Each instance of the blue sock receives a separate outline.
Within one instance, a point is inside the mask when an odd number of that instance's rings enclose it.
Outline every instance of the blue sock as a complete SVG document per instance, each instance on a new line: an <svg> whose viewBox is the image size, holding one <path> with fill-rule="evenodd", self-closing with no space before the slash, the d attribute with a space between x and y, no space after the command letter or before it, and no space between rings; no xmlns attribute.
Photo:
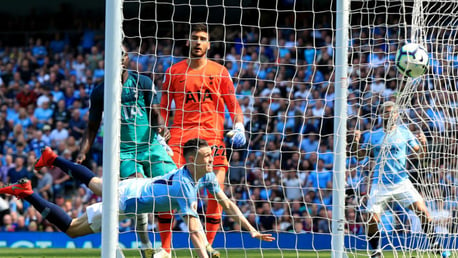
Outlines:
<svg viewBox="0 0 458 258"><path fill-rule="evenodd" d="M82 181L85 185L89 186L89 183L92 178L96 175L86 167L82 165L75 163L60 157L57 157L53 163L53 165L58 167L62 169L65 173L69 174L70 176Z"/></svg>
<svg viewBox="0 0 458 258"><path fill-rule="evenodd" d="M55 204L48 201L44 199L39 195L35 193L31 195L26 197L25 200L31 204L42 214L43 218L47 220L57 226L62 232L66 232L70 225L72 221L72 219L65 211Z"/></svg>

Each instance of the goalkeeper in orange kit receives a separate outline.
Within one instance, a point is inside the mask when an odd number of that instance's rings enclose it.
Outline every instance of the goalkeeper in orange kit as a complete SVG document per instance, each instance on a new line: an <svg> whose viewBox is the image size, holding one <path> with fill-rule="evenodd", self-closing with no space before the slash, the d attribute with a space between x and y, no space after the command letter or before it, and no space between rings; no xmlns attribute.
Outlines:
<svg viewBox="0 0 458 258"><path fill-rule="evenodd" d="M206 53L210 47L209 38L206 24L197 24L192 27L189 41L187 43L190 49L190 57L170 67L166 72L161 99L161 114L165 121L165 125L169 124L169 113L172 109L170 104L175 103L175 113L170 131L171 137L168 143L174 153L173 158L175 163L179 167L185 164L182 152L182 147L188 140L196 137L207 140L212 147L214 158L214 171L222 189L228 167L228 161L226 155L226 147L224 141L224 115L226 106L230 113L234 126L228 134L234 147L241 147L246 143L246 139L242 112L236 98L234 86L228 71L224 66L207 59ZM206 231L208 242L212 243L220 226L222 209L210 193L206 213ZM171 232L170 228L160 228L163 249L170 251ZM171 214L163 214L159 216L160 222L171 221Z"/></svg>

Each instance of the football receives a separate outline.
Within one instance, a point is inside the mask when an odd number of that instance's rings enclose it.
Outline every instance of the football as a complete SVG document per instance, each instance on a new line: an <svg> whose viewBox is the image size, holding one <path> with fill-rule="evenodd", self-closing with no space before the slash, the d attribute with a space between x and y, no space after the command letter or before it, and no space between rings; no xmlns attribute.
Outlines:
<svg viewBox="0 0 458 258"><path fill-rule="evenodd" d="M429 59L427 51L422 45L414 43L408 43L399 48L396 55L395 62L397 68L400 73L404 75L409 77L414 78L418 77L426 73L428 66L428 59Z"/></svg>

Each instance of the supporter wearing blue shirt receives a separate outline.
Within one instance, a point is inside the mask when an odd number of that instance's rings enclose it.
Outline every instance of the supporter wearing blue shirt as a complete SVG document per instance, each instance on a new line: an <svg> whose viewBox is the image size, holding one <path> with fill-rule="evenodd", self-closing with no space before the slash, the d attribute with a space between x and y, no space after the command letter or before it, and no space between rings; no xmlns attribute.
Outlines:
<svg viewBox="0 0 458 258"><path fill-rule="evenodd" d="M45 140L44 142L42 138L43 134L44 133L40 130L36 130L34 134L34 138L29 142L29 148L30 150L35 152L37 158L38 157L41 155L41 150L45 147L47 146Z"/></svg>
<svg viewBox="0 0 458 258"><path fill-rule="evenodd" d="M311 153L313 152L317 152L319 147L319 141L317 135L318 134L310 133L307 137L302 140L300 144L300 149L305 152L305 158L307 159L309 158Z"/></svg>
<svg viewBox="0 0 458 258"><path fill-rule="evenodd" d="M332 171L326 170L324 166L324 161L323 159L319 159L317 163L317 167L315 170L311 172L307 179L307 186L308 186L312 187L316 192L318 189L327 189L329 185L329 183L332 183Z"/></svg>
<svg viewBox="0 0 458 258"><path fill-rule="evenodd" d="M18 117L14 120L14 124L21 124L21 125L23 129L27 129L28 127L32 125L32 122L27 113L25 108L20 108Z"/></svg>
<svg viewBox="0 0 458 258"><path fill-rule="evenodd" d="M15 167L9 169L7 173L7 183L13 183L18 181L19 179L23 178L27 178L31 179L32 173L27 170L25 166L25 157L21 156L17 156L15 159Z"/></svg>
<svg viewBox="0 0 458 258"><path fill-rule="evenodd" d="M49 102L43 102L42 106L35 109L34 114L34 116L37 120L37 124L38 128L40 128L52 118L54 111L49 106Z"/></svg>

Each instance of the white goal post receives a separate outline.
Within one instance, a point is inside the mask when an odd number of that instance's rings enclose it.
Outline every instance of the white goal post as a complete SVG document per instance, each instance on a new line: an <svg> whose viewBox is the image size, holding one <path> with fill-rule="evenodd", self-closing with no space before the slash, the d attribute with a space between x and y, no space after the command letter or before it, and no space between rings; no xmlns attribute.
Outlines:
<svg viewBox="0 0 458 258"><path fill-rule="evenodd" d="M103 161L103 190L102 188L103 200L102 207L104 211L102 215L102 251L101 256L105 258L118 257L122 257L122 253L118 251L118 233L119 235L118 222L119 206L118 187L120 162L119 160L120 138L120 125L121 89L121 62L122 22L123 18L122 11L123 0L111 0L106 2L106 11L105 56L105 76L104 81L106 85L112 85L109 90L104 91L104 99L109 101L105 101L104 106L104 124Z"/></svg>

